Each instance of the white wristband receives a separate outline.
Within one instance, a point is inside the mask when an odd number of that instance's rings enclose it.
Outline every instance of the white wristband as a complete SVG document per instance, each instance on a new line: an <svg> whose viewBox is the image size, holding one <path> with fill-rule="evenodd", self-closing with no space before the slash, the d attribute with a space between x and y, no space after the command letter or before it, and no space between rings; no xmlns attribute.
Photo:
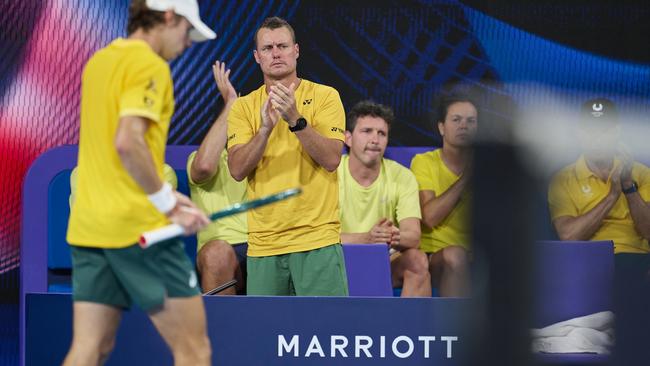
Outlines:
<svg viewBox="0 0 650 366"><path fill-rule="evenodd" d="M177 199L173 192L172 186L169 183L165 182L160 190L152 194L148 195L148 199L161 213L166 214L170 212L176 205Z"/></svg>

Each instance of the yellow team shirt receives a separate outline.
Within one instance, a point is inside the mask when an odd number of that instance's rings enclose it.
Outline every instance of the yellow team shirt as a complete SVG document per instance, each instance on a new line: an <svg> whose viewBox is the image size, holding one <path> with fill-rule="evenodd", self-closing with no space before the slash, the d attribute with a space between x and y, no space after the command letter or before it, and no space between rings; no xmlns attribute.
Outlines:
<svg viewBox="0 0 650 366"><path fill-rule="evenodd" d="M468 191L463 193L460 200L445 219L432 229L422 226L422 231L420 249L428 253L432 253L451 245L459 245L469 250L470 239L470 227L469 223L471 204L471 193ZM436 197L439 197L461 178L450 170L445 164L441 156L441 148L433 151L415 155L411 163L411 169L415 176L420 190L426 190L433 191Z"/></svg>
<svg viewBox="0 0 650 366"><path fill-rule="evenodd" d="M106 248L121 248L137 243L141 233L168 224L168 220L149 201L146 194L124 168L114 145L115 137L120 118L127 116L140 116L152 121L145 135L158 174L162 181L165 147L170 120L174 110L173 85L168 64L151 49L144 41L119 38L93 55L85 66L82 77L77 196L72 207L67 236L68 242L73 245Z"/></svg>
<svg viewBox="0 0 650 366"><path fill-rule="evenodd" d="M191 199L199 208L208 214L210 214L242 201L246 200L246 180L239 182L235 181L230 174L227 161L227 151L224 149L221 155L217 171L213 177L202 183L198 184L193 181L190 173L192 163L196 155L196 151L189 156L187 164L187 169ZM228 216L213 222L197 234L198 242L197 253L208 242L214 240L224 240L231 244L243 243L247 241L247 224L246 213L241 213L236 215Z"/></svg>
<svg viewBox="0 0 650 366"><path fill-rule="evenodd" d="M303 191L301 195L248 212L248 255L253 257L277 255L318 249L340 241L337 173L327 171L313 160L293 132L289 131L287 122L281 119L272 132L261 160L248 178L247 193L248 199L255 199L290 188L301 187ZM327 138L344 141L345 114L338 92L333 88L302 79L294 94L298 111L319 134ZM232 107L228 117L228 148L249 142L261 127L261 108L268 97L266 86L262 86L244 97L238 98Z"/></svg>
<svg viewBox="0 0 650 366"><path fill-rule="evenodd" d="M418 186L415 177L411 171L394 161L386 158L382 159L380 172L376 180L369 187L363 187L352 176L349 169L349 155L344 155L338 168L341 233L355 233L368 232L381 218L388 218L398 227L401 220L408 218L421 218L421 214L419 202Z"/></svg>
<svg viewBox="0 0 650 366"><path fill-rule="evenodd" d="M603 181L589 169L583 155L576 162L560 170L553 178L549 187L548 200L552 220L564 216L576 217L587 213L606 197L610 190L611 180ZM625 195L621 193L616 203L608 213L598 230L590 240L613 240L615 253L650 253L650 248L647 240L640 236L636 230ZM647 166L635 162L632 169L632 179L638 184L638 192L647 203L650 199L650 170ZM615 160L614 166L621 164L620 160Z"/></svg>
<svg viewBox="0 0 650 366"><path fill-rule="evenodd" d="M163 172L164 180L169 183L176 190L178 186L178 182L176 174L173 168L167 164L164 164L163 168ZM70 177L70 184L71 192L69 198L69 205L71 208L74 201L75 201L77 182L77 175L78 169L76 166L72 171Z"/></svg>

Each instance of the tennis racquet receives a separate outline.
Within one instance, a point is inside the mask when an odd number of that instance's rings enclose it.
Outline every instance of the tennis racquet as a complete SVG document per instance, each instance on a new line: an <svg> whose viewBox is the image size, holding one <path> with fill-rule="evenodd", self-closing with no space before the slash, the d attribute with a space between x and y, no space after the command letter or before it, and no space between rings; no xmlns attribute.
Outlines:
<svg viewBox="0 0 650 366"><path fill-rule="evenodd" d="M224 209L211 214L208 219L215 221L224 217L233 215L244 212L248 210L273 203L298 195L303 191L299 188L293 188L257 199L243 202L232 205ZM177 224L171 224L164 227L143 233L140 238L139 243L142 248L146 248L159 242L180 236L184 234L184 230L182 226Z"/></svg>

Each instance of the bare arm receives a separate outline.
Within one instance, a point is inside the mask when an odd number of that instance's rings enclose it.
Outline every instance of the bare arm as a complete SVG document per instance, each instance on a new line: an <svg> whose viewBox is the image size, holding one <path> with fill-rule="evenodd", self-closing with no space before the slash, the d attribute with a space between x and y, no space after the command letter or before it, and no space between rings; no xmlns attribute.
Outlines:
<svg viewBox="0 0 650 366"><path fill-rule="evenodd" d="M650 239L650 205L644 201L638 191L633 193L625 194L636 231L645 239ZM634 164L632 157L627 149L623 148L619 155L622 162L621 178L622 186L627 188L632 186L633 182L632 176L632 172Z"/></svg>
<svg viewBox="0 0 650 366"><path fill-rule="evenodd" d="M229 147L228 164L231 175L236 181L241 181L251 173L256 167L260 160L267 145L270 134L277 124L279 117L278 113L272 109L269 99L267 99L262 108L262 125L255 136L249 142Z"/></svg>
<svg viewBox="0 0 650 366"><path fill-rule="evenodd" d="M427 228L431 229L441 223L452 211L459 201L466 186L467 179L463 176L453 185L449 189L439 196L436 196L434 192L430 190L419 190L420 203L422 214L422 222Z"/></svg>
<svg viewBox="0 0 650 366"><path fill-rule="evenodd" d="M297 137L307 152L314 161L328 171L333 172L339 165L341 158L343 145L342 141L325 137L308 125L306 128L295 133ZM296 85L292 84L288 88L278 83L270 88L269 98L284 120L288 122L289 126L293 127L301 116L297 110L294 93Z"/></svg>
<svg viewBox="0 0 650 366"><path fill-rule="evenodd" d="M419 247L421 232L420 220L417 218L404 218L399 223L399 228L393 226L393 235L391 238L391 247L398 250L415 249Z"/></svg>
<svg viewBox="0 0 650 366"><path fill-rule="evenodd" d="M127 171L133 178L143 189L147 194L151 194L160 190L163 184L156 171L154 161L145 139L145 134L149 126L150 121L144 118L135 116L127 116L120 119L114 142L116 149L122 163Z"/></svg>
<svg viewBox="0 0 650 366"><path fill-rule="evenodd" d="M553 220L553 224L561 240L589 240L601 226L604 219L615 204L619 197L621 192L620 178L620 171L612 173L610 192L594 208L582 215L576 216L561 216Z"/></svg>
<svg viewBox="0 0 650 366"><path fill-rule="evenodd" d="M341 160L343 145L342 141L321 136L315 129L308 125L306 128L295 133L302 145L313 160L328 171L332 172L336 170Z"/></svg>
<svg viewBox="0 0 650 366"><path fill-rule="evenodd" d="M356 233L341 233L341 239L342 243L357 244L380 243L389 243L391 239L391 230L388 219L382 217L368 232Z"/></svg>
<svg viewBox="0 0 650 366"><path fill-rule="evenodd" d="M627 194L625 196L629 206L631 215L633 220L636 231L644 238L650 240L650 205L644 201L638 191L633 193Z"/></svg>
<svg viewBox="0 0 650 366"><path fill-rule="evenodd" d="M127 171L148 195L158 192L162 189L163 185L156 171L154 161L145 139L145 134L151 122L145 118L134 116L128 116L120 118L114 142L115 147L122 163ZM171 221L183 226L186 234L192 234L199 230L209 223L208 218L185 196L177 192L173 192L176 203L172 209L165 213Z"/></svg>
<svg viewBox="0 0 650 366"><path fill-rule="evenodd" d="M230 69L226 70L224 63L217 61L213 66L213 74L219 90L224 99L224 107L216 120L213 124L202 142L192 163L189 174L193 182L202 183L212 178L218 172L220 157L222 152L225 147L227 135L227 120L228 114L233 104L237 97L237 93L229 80Z"/></svg>

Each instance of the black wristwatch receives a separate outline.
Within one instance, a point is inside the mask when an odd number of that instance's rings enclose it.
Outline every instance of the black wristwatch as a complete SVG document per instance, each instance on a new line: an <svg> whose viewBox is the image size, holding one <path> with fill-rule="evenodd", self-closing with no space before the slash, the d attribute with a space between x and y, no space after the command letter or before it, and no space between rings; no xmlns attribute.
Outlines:
<svg viewBox="0 0 650 366"><path fill-rule="evenodd" d="M622 188L622 192L627 195L638 191L638 187L637 183L633 181L631 186L627 188L621 187Z"/></svg>
<svg viewBox="0 0 650 366"><path fill-rule="evenodd" d="M294 127L289 126L289 130L292 132L296 132L302 130L307 127L307 123L306 119L301 117L302 118L297 119L295 126L292 126Z"/></svg>

